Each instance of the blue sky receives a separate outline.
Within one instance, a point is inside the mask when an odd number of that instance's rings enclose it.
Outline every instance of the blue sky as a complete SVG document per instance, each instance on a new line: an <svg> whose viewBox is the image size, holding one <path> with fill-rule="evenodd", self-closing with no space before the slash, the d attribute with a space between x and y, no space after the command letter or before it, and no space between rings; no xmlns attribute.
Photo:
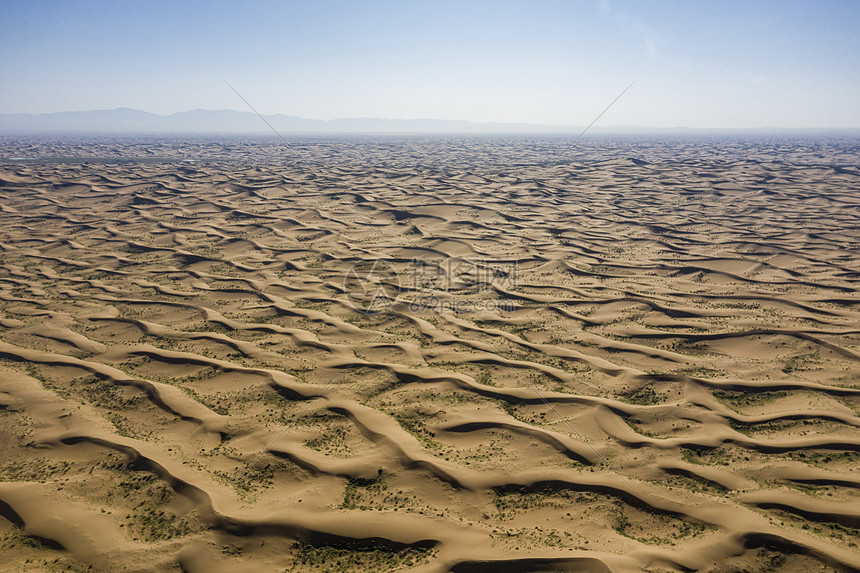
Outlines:
<svg viewBox="0 0 860 573"><path fill-rule="evenodd" d="M3 2L0 26L0 113L33 113L130 107L163 114L192 109L247 109L221 79L225 78L261 112L324 119L343 117L434 118L585 125L633 80L637 83L601 120L602 125L717 127L860 127L860 1L681 1L570 0L423 2L344 1L294 2L33 1Z"/></svg>

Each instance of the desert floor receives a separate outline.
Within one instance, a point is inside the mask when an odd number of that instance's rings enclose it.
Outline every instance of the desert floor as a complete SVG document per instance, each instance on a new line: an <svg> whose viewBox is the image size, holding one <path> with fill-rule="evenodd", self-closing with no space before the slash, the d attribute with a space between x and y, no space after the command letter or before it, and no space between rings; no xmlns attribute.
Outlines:
<svg viewBox="0 0 860 573"><path fill-rule="evenodd" d="M858 571L860 560L860 141L845 139L587 138L562 155L568 138L361 138L289 140L45 139L4 137L0 147L0 569L18 571L519 571Z"/></svg>

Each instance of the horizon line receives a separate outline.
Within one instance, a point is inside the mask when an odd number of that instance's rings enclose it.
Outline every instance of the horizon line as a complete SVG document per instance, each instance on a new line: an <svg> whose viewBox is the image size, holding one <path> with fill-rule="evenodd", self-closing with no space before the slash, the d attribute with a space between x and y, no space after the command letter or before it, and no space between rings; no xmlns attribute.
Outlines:
<svg viewBox="0 0 860 573"><path fill-rule="evenodd" d="M557 134L567 129L575 130L583 127L571 124L500 120L478 120L424 117L405 118L370 116L351 116L322 119L291 115L281 112L261 114L268 117L281 117L312 122L329 123L344 121L415 122L444 122L480 125L498 125L546 128ZM732 131L755 132L780 131L860 131L860 126L790 126L766 125L750 127L720 126L687 126L681 125L663 126L639 124L611 124L594 127L601 131L614 129L663 132L672 130L693 131ZM225 112L252 115L249 111L226 108L214 109L196 108L167 113L160 113L123 106L112 108L105 108L82 110L71 110L44 112L0 112L0 116L24 116L33 117L63 114L83 114L103 112L129 111L142 113L161 118L166 118L176 115L196 112L219 113ZM19 133L27 130L16 128L11 130ZM242 133L253 133L258 130L243 130ZM527 133L545 133L538 130ZM7 131L0 126L0 133ZM236 130L225 130L225 134ZM103 129L94 131L105 133ZM139 129L134 133L142 133ZM158 133L157 129L151 133Z"/></svg>

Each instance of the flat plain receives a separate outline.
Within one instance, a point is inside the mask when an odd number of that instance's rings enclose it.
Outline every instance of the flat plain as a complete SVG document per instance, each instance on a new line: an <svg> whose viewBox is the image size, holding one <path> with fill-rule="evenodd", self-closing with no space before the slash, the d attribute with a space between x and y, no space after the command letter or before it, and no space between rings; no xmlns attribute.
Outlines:
<svg viewBox="0 0 860 573"><path fill-rule="evenodd" d="M7 570L252 571L860 571L860 142L854 139L689 137L683 138L587 138L571 148L563 137L419 137L296 139L0 138L0 566Z"/></svg>

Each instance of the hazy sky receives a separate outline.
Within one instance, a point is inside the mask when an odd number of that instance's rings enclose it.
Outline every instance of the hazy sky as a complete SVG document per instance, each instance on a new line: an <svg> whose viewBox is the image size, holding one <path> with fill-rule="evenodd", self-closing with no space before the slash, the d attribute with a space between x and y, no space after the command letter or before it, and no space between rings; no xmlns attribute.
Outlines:
<svg viewBox="0 0 860 573"><path fill-rule="evenodd" d="M198 108L246 110L245 105L221 80L225 78L261 112L325 119L348 117L433 118L585 125L633 80L638 82L601 121L602 125L718 127L860 127L860 0L696 1L458 1L178 2L0 1L0 112L47 112L131 107L163 114Z"/></svg>

